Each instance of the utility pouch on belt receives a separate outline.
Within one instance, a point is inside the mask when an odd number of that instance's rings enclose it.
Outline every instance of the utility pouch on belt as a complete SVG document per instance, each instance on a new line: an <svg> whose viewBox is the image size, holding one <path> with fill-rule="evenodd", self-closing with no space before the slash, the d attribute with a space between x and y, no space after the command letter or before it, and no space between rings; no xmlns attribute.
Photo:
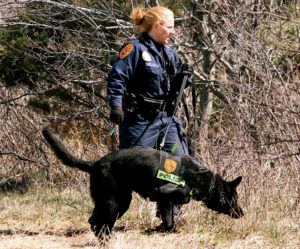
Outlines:
<svg viewBox="0 0 300 249"><path fill-rule="evenodd" d="M144 108L149 112L153 113L157 113L161 111L163 111L164 107L164 100L159 100L143 97L142 102L142 108Z"/></svg>
<svg viewBox="0 0 300 249"><path fill-rule="evenodd" d="M124 107L125 107L124 109L128 112L135 112L137 108L138 104L137 98L135 94L131 93L125 93L124 100Z"/></svg>

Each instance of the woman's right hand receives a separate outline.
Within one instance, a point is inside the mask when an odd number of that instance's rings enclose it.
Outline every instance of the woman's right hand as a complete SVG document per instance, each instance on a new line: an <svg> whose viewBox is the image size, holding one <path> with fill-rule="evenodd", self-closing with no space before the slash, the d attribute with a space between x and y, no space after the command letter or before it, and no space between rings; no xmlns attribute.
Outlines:
<svg viewBox="0 0 300 249"><path fill-rule="evenodd" d="M110 116L110 120L114 123L118 124L122 122L124 118L124 113L121 107L112 107L111 109Z"/></svg>

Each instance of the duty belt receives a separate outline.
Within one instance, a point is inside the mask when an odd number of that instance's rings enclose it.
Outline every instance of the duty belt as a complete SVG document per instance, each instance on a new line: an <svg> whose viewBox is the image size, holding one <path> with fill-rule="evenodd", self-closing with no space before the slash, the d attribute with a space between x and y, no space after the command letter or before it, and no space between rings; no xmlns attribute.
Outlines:
<svg viewBox="0 0 300 249"><path fill-rule="evenodd" d="M142 100L142 103L141 103L144 108L149 111L154 112L164 111L165 107L165 103L167 103L163 100L160 100L149 98L144 97Z"/></svg>
<svg viewBox="0 0 300 249"><path fill-rule="evenodd" d="M150 98L142 96L136 96L135 94L131 93L126 93L125 98L125 102L126 110L130 112L133 112L137 110L141 110L153 113L154 112L164 111L166 106L166 104L165 100L160 100L152 98Z"/></svg>

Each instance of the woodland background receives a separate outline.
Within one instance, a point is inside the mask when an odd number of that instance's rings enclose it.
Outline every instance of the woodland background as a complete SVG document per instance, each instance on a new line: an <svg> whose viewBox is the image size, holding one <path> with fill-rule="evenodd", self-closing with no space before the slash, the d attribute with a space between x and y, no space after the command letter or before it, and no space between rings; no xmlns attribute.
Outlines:
<svg viewBox="0 0 300 249"><path fill-rule="evenodd" d="M193 66L196 89L196 109L193 110L191 89L185 89L190 109L190 122L187 122L182 106L178 112L187 134L191 134L196 158L207 167L229 179L242 175L244 179L240 187L241 205L250 208L250 200L256 200L260 209L266 216L273 206L281 214L293 213L299 219L300 191L300 82L299 76L300 64L300 5L298 0L209 0L169 0L164 1L112 0L0 0L0 186L3 193L17 189L24 192L35 186L87 187L88 183L87 175L62 166L51 153L41 135L42 128L48 127L58 134L77 156L86 160L92 161L117 148L117 133L110 137L109 110L106 103L106 77L123 44L137 36L128 16L133 7L150 7L160 4L173 10L175 14L176 35L172 40L172 45L182 59ZM247 212L255 212L254 207Z"/></svg>

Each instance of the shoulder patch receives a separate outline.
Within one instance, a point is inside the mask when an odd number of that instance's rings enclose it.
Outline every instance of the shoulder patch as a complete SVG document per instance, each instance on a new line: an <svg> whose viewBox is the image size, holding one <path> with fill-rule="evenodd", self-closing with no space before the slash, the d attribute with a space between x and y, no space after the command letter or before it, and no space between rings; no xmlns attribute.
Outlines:
<svg viewBox="0 0 300 249"><path fill-rule="evenodd" d="M120 52L120 55L119 55L121 59L122 59L128 55L130 54L134 47L132 44L128 44L123 48L122 49Z"/></svg>

